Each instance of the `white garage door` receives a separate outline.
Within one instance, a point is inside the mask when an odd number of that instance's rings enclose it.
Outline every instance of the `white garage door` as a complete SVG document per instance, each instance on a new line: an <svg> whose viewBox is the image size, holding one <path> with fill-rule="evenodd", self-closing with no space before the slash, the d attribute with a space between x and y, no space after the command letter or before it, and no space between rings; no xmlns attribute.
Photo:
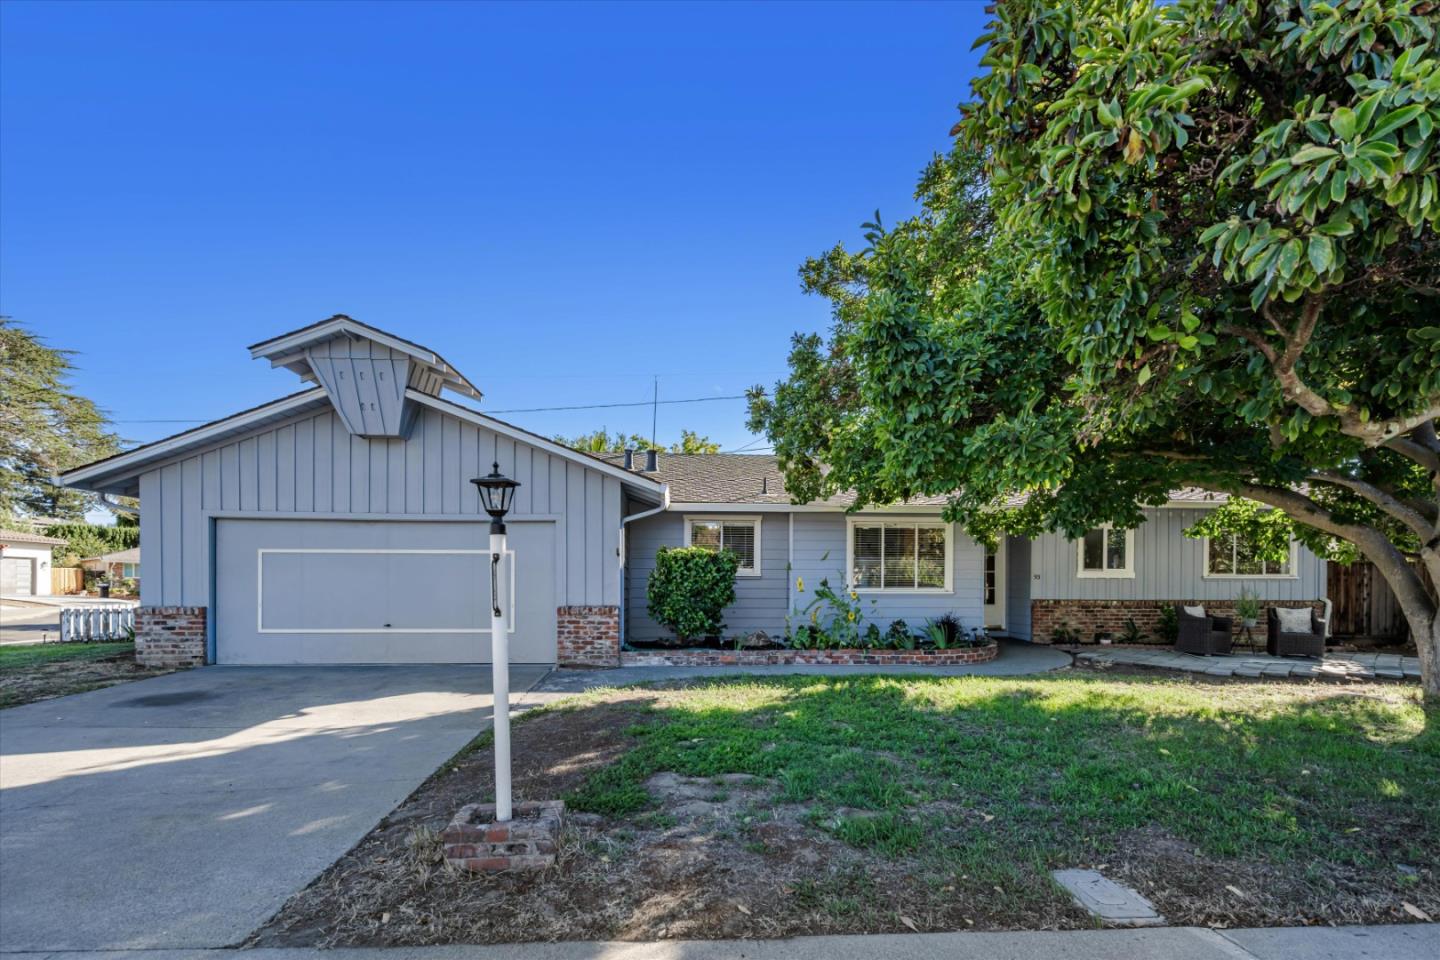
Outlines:
<svg viewBox="0 0 1440 960"><path fill-rule="evenodd" d="M9 558L0 558L0 594L15 596L34 596L34 560L29 557L11 557Z"/></svg>
<svg viewBox="0 0 1440 960"><path fill-rule="evenodd" d="M490 582L487 522L221 520L216 522L216 661L231 664L456 663L490 661ZM553 663L555 659L555 538L554 523L509 523L509 557L502 569L502 591L511 591L510 657L516 663Z"/></svg>

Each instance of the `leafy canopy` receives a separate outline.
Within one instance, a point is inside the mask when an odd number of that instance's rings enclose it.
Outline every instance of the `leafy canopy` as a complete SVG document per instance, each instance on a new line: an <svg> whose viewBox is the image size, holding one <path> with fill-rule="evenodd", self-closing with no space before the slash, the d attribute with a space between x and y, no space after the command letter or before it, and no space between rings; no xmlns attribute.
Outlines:
<svg viewBox="0 0 1440 960"><path fill-rule="evenodd" d="M49 347L38 336L6 318L0 317L0 517L38 516L80 520L93 498L81 492L55 486L50 480L61 471L113 454L119 450L119 440L109 429L107 419L93 402L76 394L68 381L73 369L70 352Z"/></svg>
<svg viewBox="0 0 1440 960"><path fill-rule="evenodd" d="M1275 522L1333 557L1363 554L1395 572L1409 553L1440 572L1435 536L1440 504L1440 446L1433 423L1440 410L1440 63L1435 50L1436 6L1427 2L1049 2L1013 0L998 5L951 153L932 162L919 182L919 214L890 228L867 223L865 250L832 250L802 268L802 282L834 303L832 335L796 337L788 380L751 395L751 426L772 438L790 490L803 500L853 488L861 505L949 493L948 513L982 537L1056 530L1072 537L1102 521L1130 527L1177 486L1193 485L1242 495L1284 511ZM1435 593L1394 572L1414 611L1433 624ZM1242 529L1256 518L1241 504L1217 513L1210 526Z"/></svg>
<svg viewBox="0 0 1440 960"><path fill-rule="evenodd" d="M596 431L571 437L558 435L553 438L556 442L574 449L590 453L619 453L626 449L647 450L687 454L714 454L720 451L720 444L689 430L682 430L680 440L670 444L668 448L660 444L655 444L638 434L626 435L618 431L612 435L603 427Z"/></svg>

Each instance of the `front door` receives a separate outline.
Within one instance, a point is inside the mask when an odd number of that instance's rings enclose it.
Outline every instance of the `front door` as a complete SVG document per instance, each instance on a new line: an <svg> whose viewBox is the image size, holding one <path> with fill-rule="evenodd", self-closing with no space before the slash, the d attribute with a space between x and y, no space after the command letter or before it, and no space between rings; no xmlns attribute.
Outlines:
<svg viewBox="0 0 1440 960"><path fill-rule="evenodd" d="M998 540L997 548L993 550L987 548L985 556L983 589L984 593L984 615L986 628L1005 630L1005 562L1006 554L1005 539L1003 535Z"/></svg>

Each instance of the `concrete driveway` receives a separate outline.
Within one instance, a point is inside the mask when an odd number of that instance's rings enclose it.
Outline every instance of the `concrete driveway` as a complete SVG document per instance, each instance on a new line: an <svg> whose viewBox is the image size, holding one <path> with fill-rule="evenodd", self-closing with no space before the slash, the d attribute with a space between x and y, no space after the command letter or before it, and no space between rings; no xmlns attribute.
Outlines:
<svg viewBox="0 0 1440 960"><path fill-rule="evenodd" d="M222 947L242 939L357 841L434 770L490 722L489 667L210 667L0 711L0 951ZM525 692L544 674L544 667L512 670L512 690Z"/></svg>

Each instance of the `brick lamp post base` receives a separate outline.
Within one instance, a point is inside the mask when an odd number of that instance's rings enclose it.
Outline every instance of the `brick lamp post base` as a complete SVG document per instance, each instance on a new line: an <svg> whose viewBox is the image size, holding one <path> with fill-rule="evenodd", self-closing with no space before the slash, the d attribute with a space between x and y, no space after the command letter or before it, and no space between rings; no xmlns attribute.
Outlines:
<svg viewBox="0 0 1440 960"><path fill-rule="evenodd" d="M515 804L512 819L505 823L495 822L495 804L471 804L461 808L441 835L444 857L451 866L474 872L490 872L543 869L554 865L564 813L564 802L558 801L528 801Z"/></svg>

